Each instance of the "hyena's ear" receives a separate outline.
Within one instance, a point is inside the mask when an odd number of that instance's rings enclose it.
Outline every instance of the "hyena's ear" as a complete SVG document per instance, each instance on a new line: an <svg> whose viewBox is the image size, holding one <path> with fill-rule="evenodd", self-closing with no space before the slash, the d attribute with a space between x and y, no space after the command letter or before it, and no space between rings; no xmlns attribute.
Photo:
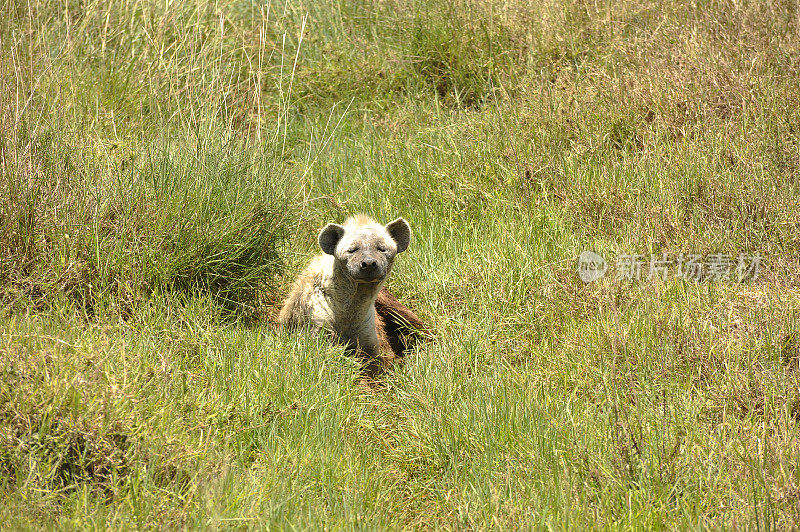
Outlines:
<svg viewBox="0 0 800 532"><path fill-rule="evenodd" d="M336 247L344 234L345 230L343 226L329 222L321 231L318 237L318 243L323 252L330 255L334 254Z"/></svg>
<svg viewBox="0 0 800 532"><path fill-rule="evenodd" d="M409 247L411 236L411 230L407 221L401 217L385 225L385 228L397 245L397 252L399 253L404 251Z"/></svg>

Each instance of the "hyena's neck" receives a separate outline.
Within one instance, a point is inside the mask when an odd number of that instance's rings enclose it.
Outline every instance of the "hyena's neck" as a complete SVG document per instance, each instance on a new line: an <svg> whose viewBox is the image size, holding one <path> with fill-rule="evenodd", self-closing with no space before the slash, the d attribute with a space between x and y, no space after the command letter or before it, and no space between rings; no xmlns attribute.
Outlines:
<svg viewBox="0 0 800 532"><path fill-rule="evenodd" d="M334 278L331 284L333 288L331 296L338 315L343 319L352 322L366 320L372 315L375 300L384 283L366 283L356 282L347 276L342 274L336 275L334 272Z"/></svg>

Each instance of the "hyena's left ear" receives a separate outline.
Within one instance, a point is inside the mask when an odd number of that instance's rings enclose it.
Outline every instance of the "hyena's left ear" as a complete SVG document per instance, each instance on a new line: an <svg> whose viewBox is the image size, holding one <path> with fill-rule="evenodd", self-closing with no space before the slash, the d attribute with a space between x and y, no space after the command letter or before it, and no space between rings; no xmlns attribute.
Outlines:
<svg viewBox="0 0 800 532"><path fill-rule="evenodd" d="M397 245L397 252L399 253L404 251L409 247L411 236L411 230L407 221L401 217L385 225L385 228Z"/></svg>

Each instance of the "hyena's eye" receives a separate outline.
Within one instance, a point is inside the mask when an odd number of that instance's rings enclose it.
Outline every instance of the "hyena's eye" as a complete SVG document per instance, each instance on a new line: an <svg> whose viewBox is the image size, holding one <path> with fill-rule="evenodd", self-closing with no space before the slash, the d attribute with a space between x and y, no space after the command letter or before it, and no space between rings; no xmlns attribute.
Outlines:
<svg viewBox="0 0 800 532"><path fill-rule="evenodd" d="M386 247L382 245L378 245L377 248L379 252L386 252Z"/></svg>
<svg viewBox="0 0 800 532"><path fill-rule="evenodd" d="M354 253L360 249L358 246L352 246L354 247L350 247L347 251L347 253Z"/></svg>

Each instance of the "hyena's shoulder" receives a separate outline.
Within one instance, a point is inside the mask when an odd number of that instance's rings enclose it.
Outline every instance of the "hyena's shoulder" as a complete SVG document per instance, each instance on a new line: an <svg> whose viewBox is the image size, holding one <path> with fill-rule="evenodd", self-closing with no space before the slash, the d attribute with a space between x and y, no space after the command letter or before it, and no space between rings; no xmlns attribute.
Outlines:
<svg viewBox="0 0 800 532"><path fill-rule="evenodd" d="M322 255L314 258L298 277L284 303L279 316L279 323L285 327L294 327L301 326L308 322L315 313L316 308L319 304L320 295L324 293L330 284L333 265L333 257L326 255Z"/></svg>

